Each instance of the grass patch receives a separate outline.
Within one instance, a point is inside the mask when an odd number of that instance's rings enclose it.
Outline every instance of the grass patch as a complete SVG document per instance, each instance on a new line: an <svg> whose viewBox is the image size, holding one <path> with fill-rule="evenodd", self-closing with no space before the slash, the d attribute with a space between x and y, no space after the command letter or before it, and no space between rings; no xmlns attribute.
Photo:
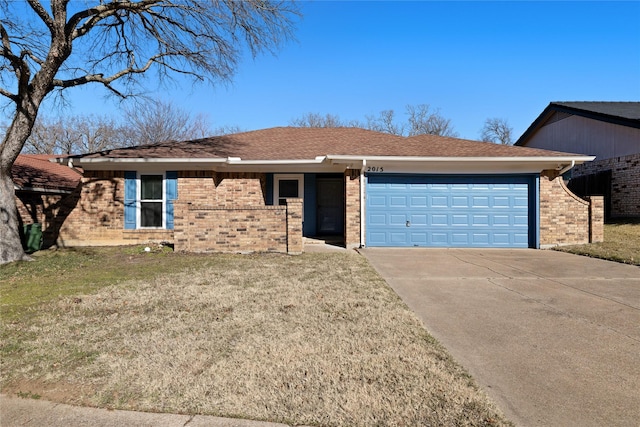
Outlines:
<svg viewBox="0 0 640 427"><path fill-rule="evenodd" d="M45 254L32 263L0 268L2 291L1 383L4 392L37 395L45 399L112 408L235 417L308 425L510 425L481 391L470 377L425 330L419 321L362 257L352 253L308 254L295 257L271 254L235 255L125 254L122 249L94 249L88 252L60 251L59 255ZM40 287L54 286L55 290L30 296L20 286L35 287L39 280ZM54 280L50 279L51 271L65 271ZM136 261L131 268L130 255Z"/></svg>
<svg viewBox="0 0 640 427"><path fill-rule="evenodd" d="M207 260L204 256L190 255L175 253L163 246L154 247L151 252L144 252L144 246L81 248L58 250L50 250L37 252L31 255L36 260L29 262L23 261L0 266L0 312L3 321L10 321L37 310L42 303L70 295L91 293L101 288L127 280L149 278L172 271L199 265Z"/></svg>
<svg viewBox="0 0 640 427"><path fill-rule="evenodd" d="M630 219L618 220L605 224L604 229L604 241L599 243L595 243L580 245L563 246L554 248L556 250L608 260L640 266L640 218L632 218Z"/></svg>

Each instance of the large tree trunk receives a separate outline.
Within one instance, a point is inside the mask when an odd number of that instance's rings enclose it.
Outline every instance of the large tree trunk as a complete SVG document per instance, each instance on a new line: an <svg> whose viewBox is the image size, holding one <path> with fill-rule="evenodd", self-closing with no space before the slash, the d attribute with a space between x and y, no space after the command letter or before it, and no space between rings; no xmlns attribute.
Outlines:
<svg viewBox="0 0 640 427"><path fill-rule="evenodd" d="M6 172L3 167L0 172L0 264L21 260L28 260L29 258L24 252L19 232L19 223L13 182L11 178L10 171Z"/></svg>
<svg viewBox="0 0 640 427"><path fill-rule="evenodd" d="M30 259L24 252L19 232L19 225L14 186L11 174L11 168L30 133L37 114L37 109L18 109L13 121L9 127L0 148L0 264L16 261Z"/></svg>

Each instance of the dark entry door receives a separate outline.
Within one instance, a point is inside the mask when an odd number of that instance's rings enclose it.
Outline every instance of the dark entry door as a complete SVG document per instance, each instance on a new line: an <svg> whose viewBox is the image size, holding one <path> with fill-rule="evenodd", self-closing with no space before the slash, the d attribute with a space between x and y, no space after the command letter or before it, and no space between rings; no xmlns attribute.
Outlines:
<svg viewBox="0 0 640 427"><path fill-rule="evenodd" d="M334 235L343 234L344 230L344 186L342 178L317 178L317 221L316 230L318 235Z"/></svg>

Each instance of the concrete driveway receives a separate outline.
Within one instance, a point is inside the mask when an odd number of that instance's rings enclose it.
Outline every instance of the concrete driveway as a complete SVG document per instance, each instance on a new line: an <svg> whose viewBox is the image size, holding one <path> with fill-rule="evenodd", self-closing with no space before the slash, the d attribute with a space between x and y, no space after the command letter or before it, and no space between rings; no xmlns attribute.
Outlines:
<svg viewBox="0 0 640 427"><path fill-rule="evenodd" d="M520 426L640 426L640 268L616 263L552 251L536 250L387 249L368 248L360 251L414 312L422 319L427 328L471 374L510 419Z"/></svg>

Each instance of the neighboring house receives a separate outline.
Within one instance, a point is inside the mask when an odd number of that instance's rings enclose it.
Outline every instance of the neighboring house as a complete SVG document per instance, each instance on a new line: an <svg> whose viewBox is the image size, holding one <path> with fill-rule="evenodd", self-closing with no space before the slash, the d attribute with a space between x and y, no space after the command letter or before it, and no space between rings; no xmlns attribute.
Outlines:
<svg viewBox="0 0 640 427"><path fill-rule="evenodd" d="M427 135L408 138L354 128L299 128L281 127L189 141L165 143L112 150L64 159L84 169L80 201L63 226L62 237L68 245L131 244L153 241L172 243L178 251L216 252L271 251L298 253L304 251L304 236L339 236L346 247L371 246L399 246L536 248L544 246L602 240L602 198L585 201L569 193L559 175L572 166L594 159L588 156Z"/></svg>
<svg viewBox="0 0 640 427"><path fill-rule="evenodd" d="M50 155L19 155L13 165L11 170L20 222L22 226L36 223L41 224L43 237L43 246L48 247L56 243L59 238L59 231L67 215L73 210L78 199L77 191L81 180L81 173L67 166L50 162L58 156Z"/></svg>
<svg viewBox="0 0 640 427"><path fill-rule="evenodd" d="M519 146L580 153L596 156L595 161L576 166L570 173L569 188L581 195L603 195L605 199L605 210L608 217L640 217L640 102L552 102L539 116L515 144Z"/></svg>

